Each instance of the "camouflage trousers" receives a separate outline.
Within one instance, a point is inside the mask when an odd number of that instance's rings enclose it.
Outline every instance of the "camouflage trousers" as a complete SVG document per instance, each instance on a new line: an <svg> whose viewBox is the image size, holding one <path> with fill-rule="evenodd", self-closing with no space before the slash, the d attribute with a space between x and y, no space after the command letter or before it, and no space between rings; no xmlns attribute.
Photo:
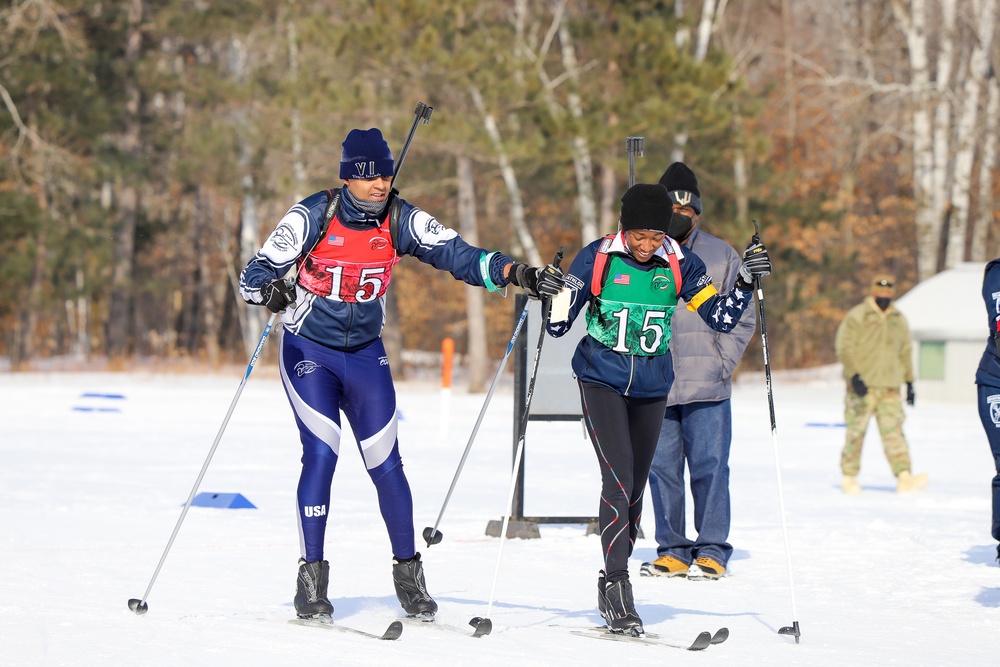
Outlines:
<svg viewBox="0 0 1000 667"><path fill-rule="evenodd" d="M910 470L911 464L908 446L903 434L902 427L905 418L899 388L870 388L865 396L861 397L849 389L846 394L845 407L846 439L841 458L841 466L844 476L857 476L860 469L861 456L864 437L871 418L874 413L881 437L885 454L894 475L898 476L900 472Z"/></svg>

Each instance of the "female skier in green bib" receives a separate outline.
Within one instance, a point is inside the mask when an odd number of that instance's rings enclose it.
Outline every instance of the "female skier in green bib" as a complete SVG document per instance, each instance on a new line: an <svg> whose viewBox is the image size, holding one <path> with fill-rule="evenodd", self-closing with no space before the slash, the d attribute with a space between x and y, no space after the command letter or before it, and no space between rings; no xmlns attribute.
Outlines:
<svg viewBox="0 0 1000 667"><path fill-rule="evenodd" d="M730 294L719 294L701 259L668 236L669 230L690 227L690 219L674 211L667 189L659 184L636 184L622 198L619 233L592 242L578 252L567 275L565 288L553 300L547 330L555 338L566 334L579 313L585 310L586 335L579 341L571 366L580 386L583 415L601 469L602 489L599 516L604 565L598 579L598 606L611 631L640 635L644 630L635 609L627 565L637 535L643 495L674 375L670 347L672 313L681 300L714 330L729 333L752 302L752 277L770 274L771 264L766 250L760 242L747 245L739 278Z"/></svg>

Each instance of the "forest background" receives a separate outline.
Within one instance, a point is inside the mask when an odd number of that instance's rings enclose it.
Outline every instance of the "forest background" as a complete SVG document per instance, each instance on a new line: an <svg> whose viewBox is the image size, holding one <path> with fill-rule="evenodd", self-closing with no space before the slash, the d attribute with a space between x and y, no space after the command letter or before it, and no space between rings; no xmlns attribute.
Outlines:
<svg viewBox="0 0 1000 667"><path fill-rule="evenodd" d="M472 242L534 264L546 263L561 246L570 260L582 245L616 228L620 197L629 183L626 137L643 137L643 154L635 158L636 182L656 182L670 162L681 159L697 172L704 206L701 227L743 249L757 219L776 271L764 281L772 367L795 368L833 362L833 333L846 310L862 299L875 272L895 273L900 293L947 267L1000 255L997 0L686 0L666 1L500 0L272 0L15 0L0 10L0 359L12 370L44 366L121 368L141 362L210 365L245 362L260 338L268 311L244 304L235 291L239 271L291 204L316 191L336 186L341 142L350 128L380 127L397 156L421 101L435 108L430 123L418 129L399 182L402 195ZM401 353L437 353L445 336L454 338L472 390L482 389L511 336L514 300L469 287L411 258L396 266L386 335L397 377L412 369ZM762 365L757 338L742 367Z"/></svg>

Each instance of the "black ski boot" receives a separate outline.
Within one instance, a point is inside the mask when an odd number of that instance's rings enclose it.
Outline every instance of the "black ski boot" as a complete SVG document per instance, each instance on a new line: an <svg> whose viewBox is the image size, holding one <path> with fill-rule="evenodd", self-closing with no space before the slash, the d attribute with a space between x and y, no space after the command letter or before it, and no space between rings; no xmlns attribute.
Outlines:
<svg viewBox="0 0 1000 667"><path fill-rule="evenodd" d="M411 558L404 561L394 557L393 572L393 578L397 597L402 607L408 616L424 620L432 620L438 608L437 604L427 592L423 569L419 552Z"/></svg>
<svg viewBox="0 0 1000 667"><path fill-rule="evenodd" d="M605 587L605 601L606 605L605 616L608 626L612 632L639 635L643 634L642 622L635 609L631 585L629 580L627 578L614 581L607 581Z"/></svg>
<svg viewBox="0 0 1000 667"><path fill-rule="evenodd" d="M328 598L329 564L327 560L308 562L300 558L297 582L297 587L294 604L297 615L301 618L313 618L332 615L334 609Z"/></svg>
<svg viewBox="0 0 1000 667"><path fill-rule="evenodd" d="M598 608L601 615L607 622L607 614L606 583L606 578L604 570L599 570L598 587Z"/></svg>

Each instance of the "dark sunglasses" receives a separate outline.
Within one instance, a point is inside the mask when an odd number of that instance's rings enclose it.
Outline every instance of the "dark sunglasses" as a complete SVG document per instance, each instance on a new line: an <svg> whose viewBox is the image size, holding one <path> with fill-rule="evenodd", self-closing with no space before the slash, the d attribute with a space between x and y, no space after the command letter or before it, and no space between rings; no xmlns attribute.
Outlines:
<svg viewBox="0 0 1000 667"><path fill-rule="evenodd" d="M894 287L894 283L891 282L887 280L881 280L877 282L876 281L875 285L885 287Z"/></svg>

